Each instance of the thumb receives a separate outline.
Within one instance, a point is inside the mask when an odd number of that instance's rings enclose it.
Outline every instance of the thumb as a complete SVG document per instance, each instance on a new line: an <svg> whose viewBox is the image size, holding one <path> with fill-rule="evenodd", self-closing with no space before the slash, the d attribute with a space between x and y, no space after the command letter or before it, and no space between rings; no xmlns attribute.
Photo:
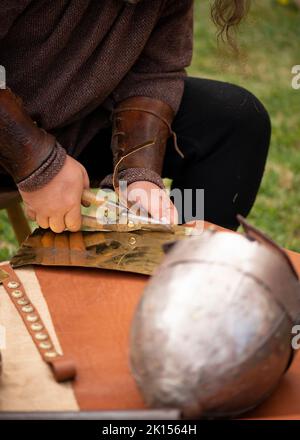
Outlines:
<svg viewBox="0 0 300 440"><path fill-rule="evenodd" d="M90 184L89 177L85 168L83 166L82 169L83 185L83 189L88 189L90 188ZM85 202L81 200L81 204L85 207L89 207L90 205L90 203L89 202Z"/></svg>
<svg viewBox="0 0 300 440"><path fill-rule="evenodd" d="M84 189L89 189L90 185L90 182L88 174L85 168L83 166L82 170L83 174L83 183Z"/></svg>

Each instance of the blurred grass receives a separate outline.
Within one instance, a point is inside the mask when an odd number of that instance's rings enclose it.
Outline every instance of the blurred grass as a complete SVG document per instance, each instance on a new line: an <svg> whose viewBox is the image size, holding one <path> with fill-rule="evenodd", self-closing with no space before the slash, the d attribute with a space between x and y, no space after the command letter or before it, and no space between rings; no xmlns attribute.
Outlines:
<svg viewBox="0 0 300 440"><path fill-rule="evenodd" d="M17 242L16 242L13 231L8 220L7 216L5 211L1 210L0 213L0 261L6 260L10 258L16 249Z"/></svg>
<svg viewBox="0 0 300 440"><path fill-rule="evenodd" d="M216 31L210 20L208 0L196 0L195 5L196 14L195 29L195 49L192 67L189 70L191 75L228 81L244 86L260 98L270 112L273 126L272 144L266 171L258 198L249 218L252 223L266 232L280 244L291 249L300 251L300 116L300 91L293 90L291 86L292 76L291 72L292 66L300 64L300 13L296 8L279 6L272 0L254 1L250 15L239 31L238 40L241 47L241 52L239 61L234 54L225 54L216 44ZM15 249L16 242L5 212L0 210L0 260L9 258Z"/></svg>
<svg viewBox="0 0 300 440"><path fill-rule="evenodd" d="M271 149L265 174L258 198L249 218L252 223L266 232L280 244L291 249L300 251L300 90L294 90L291 86L292 76L291 72L292 66L300 64L300 11L293 7L284 7L271 0L254 1L250 15L245 23L239 28L238 39L241 53L239 61L234 55L225 55L221 49L222 45L218 48L215 43L215 29L209 18L209 2L205 0L196 0L195 47L193 63L189 74L227 81L244 86L261 99L271 115L273 129Z"/></svg>

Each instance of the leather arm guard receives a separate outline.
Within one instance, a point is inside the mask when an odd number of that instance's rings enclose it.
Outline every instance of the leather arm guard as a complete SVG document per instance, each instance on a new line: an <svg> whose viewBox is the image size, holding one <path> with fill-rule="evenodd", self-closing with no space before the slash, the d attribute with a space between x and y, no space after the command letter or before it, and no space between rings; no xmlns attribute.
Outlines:
<svg viewBox="0 0 300 440"><path fill-rule="evenodd" d="M0 163L3 167L13 178L19 189L25 191L34 191L44 186L59 172L63 165L66 157L66 152L57 142L54 136L37 127L37 126L26 112L22 104L22 101L8 89L0 89Z"/></svg>
<svg viewBox="0 0 300 440"><path fill-rule="evenodd" d="M113 123L112 146L114 170L113 175L109 175L101 182L101 186L115 189L119 187L119 180L125 180L128 184L142 180L151 182L164 189L163 182L161 176L167 140L172 135L174 136L175 146L178 152L182 155L177 146L176 136L171 127L174 113L170 106L159 100L146 97L132 97L121 102L115 109L113 115Z"/></svg>

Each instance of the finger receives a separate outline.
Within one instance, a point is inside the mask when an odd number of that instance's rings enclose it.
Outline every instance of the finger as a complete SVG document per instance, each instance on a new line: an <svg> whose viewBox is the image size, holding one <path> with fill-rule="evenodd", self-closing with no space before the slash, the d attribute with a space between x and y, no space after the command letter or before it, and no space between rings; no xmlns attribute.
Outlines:
<svg viewBox="0 0 300 440"><path fill-rule="evenodd" d="M66 228L70 231L72 232L76 232L80 230L81 226L81 218L80 205L73 207L65 216L65 220L64 220Z"/></svg>
<svg viewBox="0 0 300 440"><path fill-rule="evenodd" d="M86 201L81 201L82 206L83 206L87 208L91 206L91 203Z"/></svg>
<svg viewBox="0 0 300 440"><path fill-rule="evenodd" d="M161 215L160 220L168 224L178 224L178 212L176 208L166 193L163 194L161 198Z"/></svg>
<svg viewBox="0 0 300 440"><path fill-rule="evenodd" d="M178 221L178 214L176 209L166 192L163 189L158 191L152 191L151 198L149 213L154 219L159 220L167 224L176 224Z"/></svg>
<svg viewBox="0 0 300 440"><path fill-rule="evenodd" d="M58 216L51 217L49 220L49 225L52 231L56 233L60 233L64 231L66 227L65 224L64 220L64 216L60 215L56 215Z"/></svg>
<svg viewBox="0 0 300 440"><path fill-rule="evenodd" d="M89 177L85 168L83 167L82 166L83 180L83 187L84 189L88 189L90 188L90 184ZM82 206L87 207L87 208L91 206L91 203L86 201L81 201Z"/></svg>
<svg viewBox="0 0 300 440"><path fill-rule="evenodd" d="M164 209L163 210L162 215L160 219L163 223L170 224L178 224L178 213L176 207L173 205L171 205L171 206Z"/></svg>
<svg viewBox="0 0 300 440"><path fill-rule="evenodd" d="M25 213L28 218L29 219L33 221L37 220L36 219L36 215L35 211L30 208L29 207L25 205L24 207L25 209Z"/></svg>
<svg viewBox="0 0 300 440"><path fill-rule="evenodd" d="M148 210L150 215L156 220L161 220L161 219L164 215L167 216L166 209L164 206L165 200L164 196L164 192L160 189L152 189L151 192L149 199L150 199L150 203L148 206Z"/></svg>
<svg viewBox="0 0 300 440"><path fill-rule="evenodd" d="M83 167L82 166L83 178L83 185L85 189L88 189L90 186L90 182L88 174L85 168Z"/></svg>
<svg viewBox="0 0 300 440"><path fill-rule="evenodd" d="M146 211L150 212L151 198L156 199L156 195L159 194L159 189L157 188L158 191L150 187L151 188L141 186L137 186L134 184L128 188L128 193L122 196L127 196L128 200L130 204L130 210L135 209L137 215L139 207L141 207Z"/></svg>
<svg viewBox="0 0 300 440"><path fill-rule="evenodd" d="M36 217L36 221L40 227L44 229L48 229L49 227L49 218L41 215L37 215Z"/></svg>
<svg viewBox="0 0 300 440"><path fill-rule="evenodd" d="M149 189L141 188L134 188L129 191L128 195L128 199L131 204L130 209L132 211L137 215L139 215L140 208L143 208L143 210L148 212L153 219L159 220L162 215L161 204L162 206L161 199L161 190L158 188L147 188Z"/></svg>
<svg viewBox="0 0 300 440"><path fill-rule="evenodd" d="M24 201L23 200L24 211L27 217L36 216L35 210L28 204Z"/></svg>

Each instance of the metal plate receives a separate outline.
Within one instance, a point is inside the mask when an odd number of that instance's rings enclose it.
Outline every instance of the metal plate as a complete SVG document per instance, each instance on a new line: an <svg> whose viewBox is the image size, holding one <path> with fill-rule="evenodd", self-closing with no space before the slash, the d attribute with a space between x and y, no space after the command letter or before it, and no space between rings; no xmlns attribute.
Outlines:
<svg viewBox="0 0 300 440"><path fill-rule="evenodd" d="M162 247L167 242L181 239L190 234L190 229L183 226L176 226L172 232L153 232L140 230L129 232L90 232L84 231L73 233L67 232L56 234L49 230L37 229L26 240L11 261L12 266L16 267L33 264L52 266L70 266L102 268L150 275L160 263L164 255Z"/></svg>

